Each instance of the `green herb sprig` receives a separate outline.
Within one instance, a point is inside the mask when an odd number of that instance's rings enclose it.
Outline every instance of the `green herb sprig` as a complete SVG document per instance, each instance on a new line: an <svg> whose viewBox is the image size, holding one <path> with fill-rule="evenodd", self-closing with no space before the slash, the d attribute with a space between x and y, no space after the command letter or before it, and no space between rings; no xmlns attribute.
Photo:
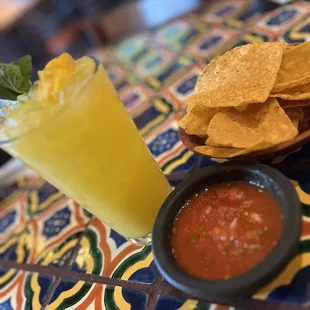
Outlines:
<svg viewBox="0 0 310 310"><path fill-rule="evenodd" d="M17 100L18 95L24 94L28 92L32 84L31 80L32 68L32 58L30 55L26 55L17 60L12 62L9 64L0 63L0 99L9 100Z"/></svg>

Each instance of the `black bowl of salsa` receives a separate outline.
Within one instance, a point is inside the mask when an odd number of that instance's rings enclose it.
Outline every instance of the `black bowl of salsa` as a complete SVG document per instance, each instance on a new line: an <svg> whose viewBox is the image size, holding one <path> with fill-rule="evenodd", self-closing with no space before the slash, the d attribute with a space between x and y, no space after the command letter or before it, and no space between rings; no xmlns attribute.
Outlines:
<svg viewBox="0 0 310 310"><path fill-rule="evenodd" d="M153 230L153 253L157 267L169 283L178 289L194 297L213 300L228 297L242 297L249 296L272 280L282 271L289 261L296 253L301 231L301 220L302 216L299 198L291 182L280 172L266 165L255 163L234 162L211 166L194 172L178 186L167 198L157 216Z"/></svg>

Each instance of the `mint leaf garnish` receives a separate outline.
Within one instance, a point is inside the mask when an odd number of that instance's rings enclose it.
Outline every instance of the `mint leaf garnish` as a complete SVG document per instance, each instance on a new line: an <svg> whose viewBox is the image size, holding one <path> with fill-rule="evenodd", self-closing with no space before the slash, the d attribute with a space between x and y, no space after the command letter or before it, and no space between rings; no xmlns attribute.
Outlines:
<svg viewBox="0 0 310 310"><path fill-rule="evenodd" d="M19 67L16 65L12 65L0 64L0 85L5 88L13 91L20 94L24 93L28 91L30 87L29 79L23 76L21 71Z"/></svg>
<svg viewBox="0 0 310 310"><path fill-rule="evenodd" d="M31 86L31 82L30 78L32 69L31 56L24 56L18 60L10 63L11 64L6 64L0 63L0 99L15 100L17 99L17 96L28 92Z"/></svg>
<svg viewBox="0 0 310 310"><path fill-rule="evenodd" d="M17 96L21 95L17 93L12 90L9 89L4 87L0 86L0 97L1 99L12 100L16 100Z"/></svg>
<svg viewBox="0 0 310 310"><path fill-rule="evenodd" d="M26 55L17 60L18 61L13 61L11 64L17 65L20 69L23 76L28 78L29 80L31 79L32 71L32 58L30 55Z"/></svg>

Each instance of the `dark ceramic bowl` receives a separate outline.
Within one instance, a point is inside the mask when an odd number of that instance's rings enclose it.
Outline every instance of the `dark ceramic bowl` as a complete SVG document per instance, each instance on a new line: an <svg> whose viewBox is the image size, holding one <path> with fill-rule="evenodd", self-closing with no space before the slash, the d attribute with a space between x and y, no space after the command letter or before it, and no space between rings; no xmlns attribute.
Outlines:
<svg viewBox="0 0 310 310"><path fill-rule="evenodd" d="M230 160L268 160L273 159L276 157L288 154L296 150L302 146L310 141L310 128L298 134L294 139L292 139L281 143L268 149L262 150L239 156L227 159ZM195 147L205 145L205 139L199 137L194 135L188 135L183 128L179 128L179 136L184 146L190 150L195 153L206 157L210 157L195 150ZM225 157L220 159L226 159Z"/></svg>
<svg viewBox="0 0 310 310"><path fill-rule="evenodd" d="M196 298L209 299L231 297L240 297L249 296L275 278L283 269L296 252L301 232L301 211L300 202L296 192L290 181L278 171L268 166L256 163L233 162L213 166L194 172L169 195L158 214L153 228L153 252L158 269L170 284L180 290ZM258 186L270 192L280 205L284 217L283 226L283 232L277 244L261 263L249 271L245 273L227 280L219 280L213 281L196 279L182 270L177 264L171 249L170 238L173 223L178 213L188 199L202 189L208 186L229 182L247 182Z"/></svg>

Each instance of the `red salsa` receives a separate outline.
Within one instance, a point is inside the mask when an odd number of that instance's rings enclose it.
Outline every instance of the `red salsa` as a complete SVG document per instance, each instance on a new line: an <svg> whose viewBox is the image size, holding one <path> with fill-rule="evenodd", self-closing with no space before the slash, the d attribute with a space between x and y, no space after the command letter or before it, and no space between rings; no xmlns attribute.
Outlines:
<svg viewBox="0 0 310 310"><path fill-rule="evenodd" d="M189 274L196 278L212 280L228 279L248 271L263 260L279 240L283 226L283 216L276 200L267 192L253 185L246 183L231 183L209 187L200 192L187 202L178 215L173 227L171 239L173 252L180 267Z"/></svg>

